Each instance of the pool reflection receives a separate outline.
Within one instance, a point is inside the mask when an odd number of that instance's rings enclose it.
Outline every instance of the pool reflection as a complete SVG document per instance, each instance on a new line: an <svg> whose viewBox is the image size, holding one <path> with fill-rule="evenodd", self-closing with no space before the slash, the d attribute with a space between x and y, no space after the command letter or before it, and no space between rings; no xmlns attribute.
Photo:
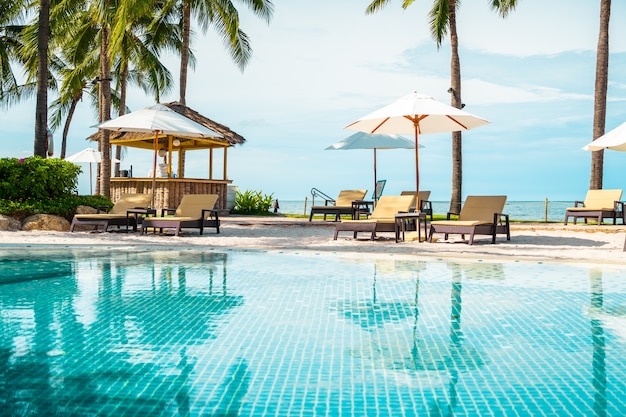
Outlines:
<svg viewBox="0 0 626 417"><path fill-rule="evenodd" d="M71 258L67 253L49 254L34 269L36 275L15 274L1 285L0 304L2 311L0 318L0 400L4 415L120 415L131 411L135 415L189 415L190 376L194 368L194 357L187 354L189 347L206 345L214 338L232 310L244 304L244 297L227 292L227 255L222 253L149 252L127 253L112 253L86 261ZM0 258L0 269L10 271L11 263ZM235 391L231 386L226 388L240 396L245 386L239 385ZM245 364L237 368L237 378L245 369ZM20 292L11 291L12 285L19 285Z"/></svg>

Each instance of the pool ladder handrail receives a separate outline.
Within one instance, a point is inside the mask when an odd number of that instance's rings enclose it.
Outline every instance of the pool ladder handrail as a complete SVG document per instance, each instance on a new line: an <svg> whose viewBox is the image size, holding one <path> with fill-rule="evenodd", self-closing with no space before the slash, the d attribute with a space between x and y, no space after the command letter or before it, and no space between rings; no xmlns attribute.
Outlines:
<svg viewBox="0 0 626 417"><path fill-rule="evenodd" d="M311 189L312 201L312 205L315 205L314 200L315 202L315 197L322 197L326 202L326 206L330 201L333 205L335 203L335 199L329 196L318 189L314 187L314 188Z"/></svg>

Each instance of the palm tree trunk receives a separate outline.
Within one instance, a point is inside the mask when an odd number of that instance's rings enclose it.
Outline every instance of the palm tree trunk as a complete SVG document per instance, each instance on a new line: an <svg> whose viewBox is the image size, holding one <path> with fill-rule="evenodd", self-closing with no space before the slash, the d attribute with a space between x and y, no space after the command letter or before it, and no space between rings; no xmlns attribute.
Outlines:
<svg viewBox="0 0 626 417"><path fill-rule="evenodd" d="M189 62L190 35L191 17L191 6L188 0L184 0L183 5L183 34L181 55L180 78L179 82L180 94L179 102L184 105L186 104L186 96L187 74Z"/></svg>
<svg viewBox="0 0 626 417"><path fill-rule="evenodd" d="M78 101L80 97L73 99L70 105L64 126L63 133L61 150L60 159L64 159L66 155L66 150L67 138L69 131L70 126Z"/></svg>
<svg viewBox="0 0 626 417"><path fill-rule="evenodd" d="M34 156L46 157L47 137L47 129L48 107L47 99L48 79L48 50L49 28L49 22L50 0L40 0L40 4L38 28L38 65L36 103L34 148Z"/></svg>
<svg viewBox="0 0 626 417"><path fill-rule="evenodd" d="M127 87L127 82L129 70L128 61L124 65L121 76L119 82L120 91L120 95L119 110L118 115L121 116L125 114L126 107ZM115 158L119 161L115 163L114 176L119 178L120 172L120 164L122 152L122 147L118 145L115 149Z"/></svg>
<svg viewBox="0 0 626 417"><path fill-rule="evenodd" d="M110 119L111 101L111 95L110 82L111 78L109 45L110 37L110 30L104 25L101 30L102 34L100 65L100 72L101 76L99 93L100 97L100 123ZM100 180L100 194L109 198L110 196L111 159L109 137L110 135L108 130L101 130L101 149Z"/></svg>
<svg viewBox="0 0 626 417"><path fill-rule="evenodd" d="M607 94L608 84L609 54L609 27L611 0L601 0L600 15L600 23L599 36L597 48L595 91L594 102L593 137L594 140L603 135L605 131ZM591 158L591 166L590 189L602 189L603 177L603 151L593 151Z"/></svg>
<svg viewBox="0 0 626 417"><path fill-rule="evenodd" d="M461 81L460 60L458 52L458 38L456 24L456 0L451 0L448 5L449 15L450 45L451 43L451 84L452 88L451 101L452 106L458 108L462 108L461 92ZM459 213L461 209L462 191L462 137L461 132L452 132L452 188L450 208L450 212L455 213Z"/></svg>

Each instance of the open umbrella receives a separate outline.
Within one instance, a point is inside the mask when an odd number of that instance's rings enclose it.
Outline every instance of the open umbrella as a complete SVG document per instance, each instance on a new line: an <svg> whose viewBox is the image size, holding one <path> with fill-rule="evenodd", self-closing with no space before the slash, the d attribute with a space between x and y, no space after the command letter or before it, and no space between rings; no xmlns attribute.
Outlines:
<svg viewBox="0 0 626 417"><path fill-rule="evenodd" d="M428 96L413 92L378 110L373 112L346 126L345 128L370 133L377 133L414 134L416 145L415 149L416 169L416 192L419 192L419 134L450 132L468 130L491 122L451 106L439 102Z"/></svg>
<svg viewBox="0 0 626 417"><path fill-rule="evenodd" d="M101 154L98 150L91 148L86 148L79 152L70 156L66 157L65 160L70 162L77 163L89 163L90 175L90 194L93 194L92 175L92 163L101 163ZM112 161L117 162L117 158Z"/></svg>
<svg viewBox="0 0 626 417"><path fill-rule="evenodd" d="M617 127L601 136L583 147L582 149L590 151L596 151L605 149L609 149L619 151L626 151L626 121Z"/></svg>
<svg viewBox="0 0 626 417"><path fill-rule="evenodd" d="M399 135L393 134L370 134L362 132L358 132L324 149L326 150L342 150L365 149L373 149L374 153L374 189L376 192L377 176L377 149L414 149L415 145L414 142Z"/></svg>
<svg viewBox="0 0 626 417"><path fill-rule="evenodd" d="M102 129L120 132L134 132L154 134L154 147L152 189L153 191L152 195L153 197L152 206L154 206L154 191L156 188L156 179L158 148L159 136L172 136L188 138L198 138L221 137L221 135L182 115L161 104L156 104L145 108L93 126Z"/></svg>

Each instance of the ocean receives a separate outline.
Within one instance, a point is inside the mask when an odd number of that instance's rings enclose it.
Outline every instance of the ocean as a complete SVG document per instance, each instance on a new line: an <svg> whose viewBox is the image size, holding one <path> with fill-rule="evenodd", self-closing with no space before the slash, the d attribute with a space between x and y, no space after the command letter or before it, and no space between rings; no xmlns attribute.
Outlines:
<svg viewBox="0 0 626 417"><path fill-rule="evenodd" d="M509 215L511 220L526 221L553 222L563 222L566 208L573 206L573 201L511 201L506 203L504 213ZM287 214L308 215L310 211L311 201L297 200L279 200L279 213ZM446 214L449 209L449 202L441 201L432 201L434 214Z"/></svg>

